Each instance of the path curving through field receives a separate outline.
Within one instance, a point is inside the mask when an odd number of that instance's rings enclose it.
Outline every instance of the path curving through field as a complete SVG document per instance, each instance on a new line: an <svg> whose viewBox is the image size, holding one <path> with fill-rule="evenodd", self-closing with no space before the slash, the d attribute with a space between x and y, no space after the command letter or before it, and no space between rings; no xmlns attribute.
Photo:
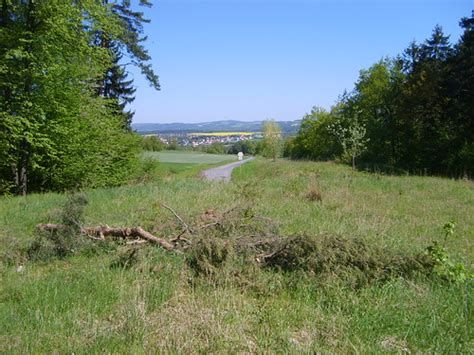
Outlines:
<svg viewBox="0 0 474 355"><path fill-rule="evenodd" d="M237 167L254 159L255 158L251 157L244 160L225 165L214 168L209 169L202 171L201 176L207 180L214 181L224 181L228 182L231 178L232 170Z"/></svg>

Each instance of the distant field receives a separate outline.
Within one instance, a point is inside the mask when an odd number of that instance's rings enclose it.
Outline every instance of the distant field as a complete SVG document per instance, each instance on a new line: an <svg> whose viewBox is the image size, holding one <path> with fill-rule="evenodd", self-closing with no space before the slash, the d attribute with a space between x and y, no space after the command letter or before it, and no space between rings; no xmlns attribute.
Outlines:
<svg viewBox="0 0 474 355"><path fill-rule="evenodd" d="M216 136L220 137L231 136L250 136L258 133L260 132L198 132L194 133L191 133L187 135L190 136Z"/></svg>
<svg viewBox="0 0 474 355"><path fill-rule="evenodd" d="M195 164L216 164L224 162L229 161L237 160L236 156L230 155L223 155L202 153L198 152L178 151L161 151L159 152L145 152L144 155L145 158L151 158L159 160L160 162L167 163Z"/></svg>

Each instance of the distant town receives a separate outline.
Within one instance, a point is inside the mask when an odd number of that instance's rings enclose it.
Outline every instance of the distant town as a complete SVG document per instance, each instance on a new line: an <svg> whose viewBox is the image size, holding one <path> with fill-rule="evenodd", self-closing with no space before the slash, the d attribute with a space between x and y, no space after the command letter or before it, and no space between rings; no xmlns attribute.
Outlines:
<svg viewBox="0 0 474 355"><path fill-rule="evenodd" d="M191 147L208 146L216 143L220 143L228 145L241 141L249 140L262 139L263 137L261 132L196 132L192 133L174 132L168 132L166 133L151 133L143 134L143 136L154 136L161 140L164 144L168 145L174 142L185 147Z"/></svg>

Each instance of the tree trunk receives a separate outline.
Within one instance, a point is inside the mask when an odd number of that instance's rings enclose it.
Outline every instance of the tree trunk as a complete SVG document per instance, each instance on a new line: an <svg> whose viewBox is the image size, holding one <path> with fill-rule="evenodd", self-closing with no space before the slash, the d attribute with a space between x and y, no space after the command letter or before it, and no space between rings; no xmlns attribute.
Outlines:
<svg viewBox="0 0 474 355"><path fill-rule="evenodd" d="M354 171L356 167L355 164L355 156L352 156L352 168Z"/></svg>
<svg viewBox="0 0 474 355"><path fill-rule="evenodd" d="M25 196L27 193L27 167L25 163L26 162L21 162L17 168L17 181L18 195Z"/></svg>
<svg viewBox="0 0 474 355"><path fill-rule="evenodd" d="M17 194L24 196L27 194L28 173L28 168L29 164L31 147L24 137L18 148L19 151L17 163L14 169L16 188L17 186ZM33 84L31 69L32 64L30 60L26 59L24 62L24 66L26 74L24 81L24 92L27 96L31 95ZM28 5L28 10L26 24L26 28L30 33L28 37L33 38L36 28L34 14L34 4L33 0L29 0ZM29 51L33 51L29 42L27 47ZM26 135L27 131L23 131L23 135Z"/></svg>

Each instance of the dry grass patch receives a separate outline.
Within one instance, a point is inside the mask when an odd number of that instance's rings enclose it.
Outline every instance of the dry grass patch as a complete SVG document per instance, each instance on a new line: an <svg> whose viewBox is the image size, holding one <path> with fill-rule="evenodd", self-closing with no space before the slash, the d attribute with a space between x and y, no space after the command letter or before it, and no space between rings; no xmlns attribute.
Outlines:
<svg viewBox="0 0 474 355"><path fill-rule="evenodd" d="M307 193L306 194L306 199L311 202L321 202L322 200L322 195L320 190L316 187L311 187Z"/></svg>
<svg viewBox="0 0 474 355"><path fill-rule="evenodd" d="M196 295L192 293L180 294L173 298L159 311L150 317L149 328L154 330L146 336L145 345L147 349L159 349L164 352L193 353L215 353L224 351L253 353L257 350L253 332L253 324L251 316L254 306L251 301L235 293L220 289L210 291L205 297Z"/></svg>

